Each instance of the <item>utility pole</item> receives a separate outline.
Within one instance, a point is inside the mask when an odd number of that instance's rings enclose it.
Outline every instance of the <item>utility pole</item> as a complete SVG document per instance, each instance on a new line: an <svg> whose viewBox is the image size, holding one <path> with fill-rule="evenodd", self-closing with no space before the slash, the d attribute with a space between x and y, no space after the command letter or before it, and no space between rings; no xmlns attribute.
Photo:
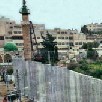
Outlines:
<svg viewBox="0 0 102 102"><path fill-rule="evenodd" d="M25 80L26 72L24 72L24 98L25 96L25 83L26 85Z"/></svg>
<svg viewBox="0 0 102 102"><path fill-rule="evenodd" d="M49 64L51 64L50 53L50 51L48 51L48 60Z"/></svg>
<svg viewBox="0 0 102 102"><path fill-rule="evenodd" d="M19 79L18 70L16 70L16 74L17 82L17 88L18 98L20 101L21 102L21 91L19 85Z"/></svg>

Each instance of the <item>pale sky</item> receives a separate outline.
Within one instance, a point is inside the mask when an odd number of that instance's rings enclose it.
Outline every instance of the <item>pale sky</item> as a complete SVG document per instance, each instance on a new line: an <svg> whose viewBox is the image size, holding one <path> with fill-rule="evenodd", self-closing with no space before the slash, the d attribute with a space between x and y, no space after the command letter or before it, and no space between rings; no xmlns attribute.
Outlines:
<svg viewBox="0 0 102 102"><path fill-rule="evenodd" d="M39 24L45 24L46 28L53 28L57 27L69 29L80 29L82 25L92 23L102 23L102 0L25 0L27 1L27 5L30 10L31 14L30 16L30 20L34 23ZM0 16L4 16L11 19L16 21L19 22L21 21L21 15L19 13L19 9L20 9L22 4L22 0L1 0L0 5Z"/></svg>

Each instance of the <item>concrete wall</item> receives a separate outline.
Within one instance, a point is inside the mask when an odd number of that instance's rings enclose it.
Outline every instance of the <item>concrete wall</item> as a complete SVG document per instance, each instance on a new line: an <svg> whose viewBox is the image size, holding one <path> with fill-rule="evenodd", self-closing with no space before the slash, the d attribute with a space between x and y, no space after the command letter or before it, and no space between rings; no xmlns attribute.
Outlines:
<svg viewBox="0 0 102 102"><path fill-rule="evenodd" d="M25 86L27 86L28 88L28 93L27 93L30 99L34 99L35 101L33 102L102 102L102 80L93 78L93 77L81 74L67 69L68 68L64 68L57 66L52 66L39 63L31 61L25 61L20 59L16 59L13 61L14 71L14 75L16 75L15 70L18 69L19 76L20 80L19 79L20 84L20 88L23 94L24 85ZM25 80L25 85L24 84L24 74L26 71Z"/></svg>

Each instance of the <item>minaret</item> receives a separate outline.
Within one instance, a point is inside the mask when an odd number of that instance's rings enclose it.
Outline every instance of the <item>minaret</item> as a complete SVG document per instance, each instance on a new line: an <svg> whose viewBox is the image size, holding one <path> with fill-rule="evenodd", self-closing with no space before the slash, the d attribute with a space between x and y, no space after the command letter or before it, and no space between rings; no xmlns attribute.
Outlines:
<svg viewBox="0 0 102 102"><path fill-rule="evenodd" d="M23 4L21 9L20 12L22 15L22 31L24 43L24 56L25 60L31 60L32 53L31 48L31 44L30 33L30 29L29 16L28 15L30 14L29 10L26 5L26 1L24 0L23 0Z"/></svg>

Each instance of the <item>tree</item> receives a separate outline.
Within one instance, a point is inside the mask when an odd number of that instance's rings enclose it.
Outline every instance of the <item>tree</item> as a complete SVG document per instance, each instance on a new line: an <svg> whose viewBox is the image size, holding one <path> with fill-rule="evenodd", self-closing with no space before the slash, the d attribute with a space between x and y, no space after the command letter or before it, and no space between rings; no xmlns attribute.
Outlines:
<svg viewBox="0 0 102 102"><path fill-rule="evenodd" d="M98 58L98 54L96 50L92 49L88 49L87 52L87 58L95 60Z"/></svg>
<svg viewBox="0 0 102 102"><path fill-rule="evenodd" d="M51 63L49 64L54 65L58 60L58 56L57 45L56 47L57 43L58 42L54 42L55 38L51 35L47 32L49 31L47 31L46 37L45 37L41 35L43 39L43 42L41 43L43 47L43 49L41 49L41 54L46 64L47 63Z"/></svg>
<svg viewBox="0 0 102 102"><path fill-rule="evenodd" d="M85 34L88 34L88 30L87 25L83 25L85 26L81 27L81 32Z"/></svg>
<svg viewBox="0 0 102 102"><path fill-rule="evenodd" d="M83 49L87 49L88 48L87 44L88 45L87 43L83 43L82 48Z"/></svg>
<svg viewBox="0 0 102 102"><path fill-rule="evenodd" d="M92 42L84 43L82 47L83 49L87 49L87 58L96 60L98 58L98 54L96 50L92 48L97 48L99 45L99 43L95 41L96 42Z"/></svg>
<svg viewBox="0 0 102 102"><path fill-rule="evenodd" d="M102 69L97 69L93 70L91 73L90 71L90 75L94 76L93 77L102 79Z"/></svg>
<svg viewBox="0 0 102 102"><path fill-rule="evenodd" d="M98 48L100 44L99 42L94 41L93 44L93 48Z"/></svg>
<svg viewBox="0 0 102 102"><path fill-rule="evenodd" d="M99 47L99 43L95 41L93 42L84 43L82 47L83 49L87 49L98 48Z"/></svg>
<svg viewBox="0 0 102 102"><path fill-rule="evenodd" d="M4 46L4 50L7 51L17 51L18 49L16 45L12 43L6 43Z"/></svg>
<svg viewBox="0 0 102 102"><path fill-rule="evenodd" d="M12 75L13 73L13 68L9 68L8 67L7 72L8 75Z"/></svg>

